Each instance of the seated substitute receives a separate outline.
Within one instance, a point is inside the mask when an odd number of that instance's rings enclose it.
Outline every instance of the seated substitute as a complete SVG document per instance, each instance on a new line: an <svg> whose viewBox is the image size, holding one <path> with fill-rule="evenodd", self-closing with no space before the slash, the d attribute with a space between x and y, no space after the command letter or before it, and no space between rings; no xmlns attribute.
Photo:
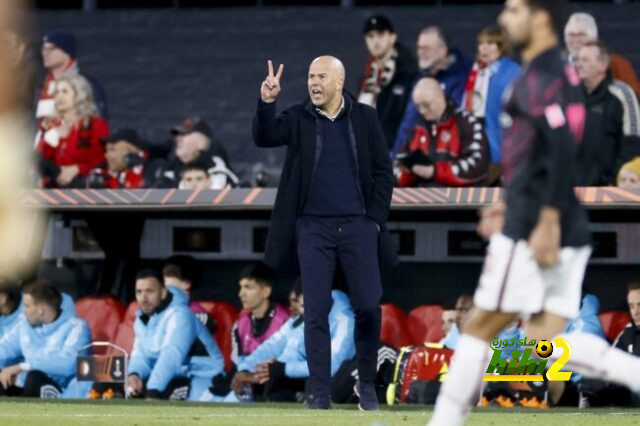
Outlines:
<svg viewBox="0 0 640 426"><path fill-rule="evenodd" d="M75 310L70 307L61 294L49 281L38 280L24 286L22 293L23 313L15 324L0 340L0 395L48 398L60 398L64 390L69 386L76 372L76 358L81 348L89 344L91 339L89 328L85 321L75 316Z"/></svg>
<svg viewBox="0 0 640 426"><path fill-rule="evenodd" d="M162 276L154 270L146 269L138 273L135 287L136 299L140 307L134 325L135 341L128 366L127 391L131 397L178 400L187 398L189 389L188 369L189 353L196 339L196 322L186 303L172 303L175 296L165 288Z"/></svg>
<svg viewBox="0 0 640 426"><path fill-rule="evenodd" d="M270 268L262 263L258 263L245 268L241 273L239 283L239 296L241 300L243 309L232 330L232 360L237 366L243 358L251 354L256 348L279 330L289 317L289 312L285 307L271 301L274 278L274 273Z"/></svg>
<svg viewBox="0 0 640 426"><path fill-rule="evenodd" d="M296 393L303 392L305 388L305 383L309 375L304 339L304 302L300 287L296 292L299 296L301 315L290 318L280 329L280 330L259 346L237 366L239 371L234 377L232 383L232 388L236 395L242 395L244 386L248 384L254 385L264 385L263 392L264 399L271 401L296 401ZM335 375L343 363L352 359L355 355L355 346L353 337L355 318L350 302L346 294L338 290L332 290L333 305L329 315L329 324L331 340L331 376Z"/></svg>

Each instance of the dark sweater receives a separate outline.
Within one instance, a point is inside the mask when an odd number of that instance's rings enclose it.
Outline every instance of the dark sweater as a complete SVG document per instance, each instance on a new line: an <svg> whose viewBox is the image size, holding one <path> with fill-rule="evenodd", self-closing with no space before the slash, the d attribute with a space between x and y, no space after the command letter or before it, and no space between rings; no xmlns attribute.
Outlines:
<svg viewBox="0 0 640 426"><path fill-rule="evenodd" d="M320 216L340 216L363 215L365 211L362 200L362 196L357 186L355 160L353 156L349 132L349 119L346 113L348 106L347 105L334 122L321 115L317 116L316 122L320 132L321 145L319 159L316 159L316 166L313 174L310 188L304 209L302 214Z"/></svg>

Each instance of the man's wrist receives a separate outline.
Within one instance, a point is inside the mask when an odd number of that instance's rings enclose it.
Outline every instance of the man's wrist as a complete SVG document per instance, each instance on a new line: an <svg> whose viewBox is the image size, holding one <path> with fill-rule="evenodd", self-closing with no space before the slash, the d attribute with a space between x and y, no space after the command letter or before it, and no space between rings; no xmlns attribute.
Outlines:
<svg viewBox="0 0 640 426"><path fill-rule="evenodd" d="M538 223L542 225L557 225L560 221L560 212L557 208L547 206L543 206L540 210L539 214Z"/></svg>

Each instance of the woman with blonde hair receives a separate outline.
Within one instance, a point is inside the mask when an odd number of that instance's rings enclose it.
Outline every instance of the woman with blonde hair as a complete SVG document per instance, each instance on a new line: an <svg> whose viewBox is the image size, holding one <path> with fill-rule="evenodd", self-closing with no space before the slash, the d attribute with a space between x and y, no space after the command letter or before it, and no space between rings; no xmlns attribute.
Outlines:
<svg viewBox="0 0 640 426"><path fill-rule="evenodd" d="M623 165L620 169L618 173L617 180L617 186L624 189L636 189L640 188L640 156L628 162Z"/></svg>
<svg viewBox="0 0 640 426"><path fill-rule="evenodd" d="M462 103L464 109L478 118L485 120L485 130L489 143L492 165L489 175L489 183L495 183L499 175L499 164L501 160L501 152L502 138L499 120L502 107L502 100L503 94L513 83L520 73L520 66L510 57L511 49L504 31L498 27L486 27L477 35L477 43L476 60L469 75Z"/></svg>
<svg viewBox="0 0 640 426"><path fill-rule="evenodd" d="M38 132L36 151L41 155L40 170L43 180L43 186L75 187L83 185L84 178L90 171L105 161L104 152L104 147L101 140L107 136L109 132L107 122L100 117L94 101L90 83L83 76L75 75L61 78L57 81L54 99L55 103L56 115L43 121Z"/></svg>

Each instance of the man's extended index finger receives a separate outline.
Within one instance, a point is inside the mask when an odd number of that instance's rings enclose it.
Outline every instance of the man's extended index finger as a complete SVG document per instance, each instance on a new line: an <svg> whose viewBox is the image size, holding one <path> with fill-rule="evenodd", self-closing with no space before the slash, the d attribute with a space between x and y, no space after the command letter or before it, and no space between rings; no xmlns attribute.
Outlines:
<svg viewBox="0 0 640 426"><path fill-rule="evenodd" d="M268 75L271 77L275 76L274 75L273 64L271 60L268 60Z"/></svg>

